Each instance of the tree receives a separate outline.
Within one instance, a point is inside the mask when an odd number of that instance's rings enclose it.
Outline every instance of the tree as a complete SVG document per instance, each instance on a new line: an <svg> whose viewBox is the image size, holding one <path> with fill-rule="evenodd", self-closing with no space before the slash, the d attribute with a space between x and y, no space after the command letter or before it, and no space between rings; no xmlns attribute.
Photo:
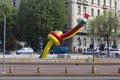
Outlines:
<svg viewBox="0 0 120 80"><path fill-rule="evenodd" d="M89 22L89 26L91 26L91 23L94 28L95 32L96 35L100 37L100 39L103 38L107 43L107 47L108 55L109 57L109 44L111 43L109 43L113 33L116 34L117 34L118 31L117 31L119 27L119 20L116 14L117 13L112 12L108 12L110 13L107 13L103 15L97 16ZM103 44L101 44L100 47L100 49L104 50L103 49L104 47L101 48L102 45L105 45ZM89 28L90 30L90 27Z"/></svg>
<svg viewBox="0 0 120 80"><path fill-rule="evenodd" d="M2 43L3 41L3 34L4 20L4 15L6 15L6 28L7 26L6 30L6 45L10 45L11 43L12 42L7 42L7 41L11 40L10 36L15 36L13 35L13 31L15 24L15 20L14 19L16 14L16 10L11 4L10 0L0 0L0 35L2 39ZM8 46L5 47L9 50L13 50L16 48L14 47L9 47L8 49ZM15 43L17 41L14 39L11 41Z"/></svg>
<svg viewBox="0 0 120 80"><path fill-rule="evenodd" d="M7 37L6 42L6 49L8 50L12 50L12 51L16 49L18 46L17 41L16 43L16 39L14 35L11 35Z"/></svg>
<svg viewBox="0 0 120 80"><path fill-rule="evenodd" d="M38 41L39 36L40 36L44 39L43 42L44 40L44 44L47 39L47 34L52 30L59 29L57 30L62 30L64 26L66 23L66 9L65 0L21 0L21 3L19 8L18 17L18 26L16 27L16 31L18 32L16 36L19 41L21 38L23 41L27 41L27 43L31 45L35 42L37 43ZM18 34L19 36L18 38L17 36Z"/></svg>

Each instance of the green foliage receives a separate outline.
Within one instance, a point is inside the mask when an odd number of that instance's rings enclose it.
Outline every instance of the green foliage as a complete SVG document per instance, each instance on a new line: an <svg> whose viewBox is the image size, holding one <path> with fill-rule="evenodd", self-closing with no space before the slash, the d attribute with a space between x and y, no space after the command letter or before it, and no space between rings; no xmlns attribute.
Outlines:
<svg viewBox="0 0 120 80"><path fill-rule="evenodd" d="M119 37L117 33L118 33L118 28L120 28L119 21L118 17L119 18L114 12L110 12L103 15L99 16L97 16L92 20L89 22L89 29L92 29L90 30L94 29L94 34L96 34L98 38L99 36L101 40L102 37L107 43L107 51L109 48L109 40L113 37L116 35L118 37ZM103 43L99 46L101 51L104 50L104 49L106 45ZM108 55L109 57L109 52ZM113 35L114 33L114 36Z"/></svg>
<svg viewBox="0 0 120 80"><path fill-rule="evenodd" d="M16 49L17 49L18 43L17 45L16 39L14 35L11 35L7 37L6 40L6 50L12 50L12 51Z"/></svg>
<svg viewBox="0 0 120 80"><path fill-rule="evenodd" d="M117 33L117 29L119 28L119 20L117 16L117 14L116 16L114 12L110 12L108 13L107 13L103 15L97 16L93 19L89 21L89 30L91 30L94 26L95 33L100 36L102 37L106 37L106 33L108 36L111 36L114 30L114 33Z"/></svg>
<svg viewBox="0 0 120 80"><path fill-rule="evenodd" d="M6 35L7 41L6 41L6 45L10 45L11 43L12 42L7 42L8 41L12 39L8 38L12 35L13 35L13 31L15 24L15 20L14 20L16 13L16 9L12 7L10 0L0 0L0 35L2 39L3 42L3 36L4 22L4 15L6 15L6 28L7 26L6 31ZM10 48L6 47L7 49L12 50L13 50L13 47L8 47ZM16 42L16 40L13 41Z"/></svg>
<svg viewBox="0 0 120 80"><path fill-rule="evenodd" d="M36 42L38 42L38 37L41 36L42 36L44 40L42 40L46 42L47 34L52 30L56 30L54 29L61 30L62 30L64 26L66 23L66 8L65 1L63 0L21 0L21 2L18 15L18 27L17 25L16 30L20 36L16 38L19 40L21 39L26 41L31 44L31 43Z"/></svg>

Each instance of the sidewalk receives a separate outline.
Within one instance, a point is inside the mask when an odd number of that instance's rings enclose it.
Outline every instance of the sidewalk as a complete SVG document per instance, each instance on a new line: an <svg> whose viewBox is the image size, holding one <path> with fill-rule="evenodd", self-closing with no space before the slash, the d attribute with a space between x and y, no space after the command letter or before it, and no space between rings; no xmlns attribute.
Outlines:
<svg viewBox="0 0 120 80"><path fill-rule="evenodd" d="M48 59L52 59L61 58L65 58L70 59L68 58L73 59L83 59L92 58L92 55L88 55L74 54L48 54L47 60ZM39 58L39 54L37 54L37 53L32 55L28 54L28 55L25 54L17 55L14 53L10 54L9 56L9 54L4 56L6 57L4 58L10 58L8 59L17 58L27 58L25 59L29 58L38 59ZM1 52L0 54L0 58L3 58L3 54Z"/></svg>

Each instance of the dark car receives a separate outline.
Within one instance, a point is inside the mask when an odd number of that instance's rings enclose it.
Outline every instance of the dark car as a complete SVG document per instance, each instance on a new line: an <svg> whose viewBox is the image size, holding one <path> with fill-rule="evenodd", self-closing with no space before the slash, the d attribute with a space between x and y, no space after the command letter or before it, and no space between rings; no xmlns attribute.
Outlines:
<svg viewBox="0 0 120 80"><path fill-rule="evenodd" d="M52 49L50 52L50 54L54 54L52 53L59 54L63 54L68 53L69 50L68 47L64 46L60 46L60 47L55 48L57 49Z"/></svg>

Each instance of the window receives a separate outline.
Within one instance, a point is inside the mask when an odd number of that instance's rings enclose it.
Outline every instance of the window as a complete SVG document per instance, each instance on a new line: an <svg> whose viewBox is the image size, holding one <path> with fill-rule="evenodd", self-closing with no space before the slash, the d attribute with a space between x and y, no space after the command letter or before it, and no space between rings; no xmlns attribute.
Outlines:
<svg viewBox="0 0 120 80"><path fill-rule="evenodd" d="M109 0L110 4L110 8L112 8L112 0Z"/></svg>
<svg viewBox="0 0 120 80"><path fill-rule="evenodd" d="M86 7L83 7L83 15L87 14L86 13Z"/></svg>
<svg viewBox="0 0 120 80"><path fill-rule="evenodd" d="M79 36L78 39L78 46L81 46L81 40Z"/></svg>
<svg viewBox="0 0 120 80"><path fill-rule="evenodd" d="M97 13L98 17L100 14L100 10L98 10Z"/></svg>
<svg viewBox="0 0 120 80"><path fill-rule="evenodd" d="M16 0L12 0L13 2L13 6L16 7Z"/></svg>
<svg viewBox="0 0 120 80"><path fill-rule="evenodd" d="M83 41L83 46L86 46L87 42L85 37Z"/></svg>
<svg viewBox="0 0 120 80"><path fill-rule="evenodd" d="M98 0L98 6L100 6L100 0Z"/></svg>
<svg viewBox="0 0 120 80"><path fill-rule="evenodd" d="M78 6L78 14L81 14L81 6Z"/></svg>
<svg viewBox="0 0 120 80"><path fill-rule="evenodd" d="M115 9L117 9L117 1L115 1Z"/></svg>
<svg viewBox="0 0 120 80"><path fill-rule="evenodd" d="M92 2L92 6L94 4L94 0L92 0L91 4Z"/></svg>
<svg viewBox="0 0 120 80"><path fill-rule="evenodd" d="M106 0L104 0L104 5L106 5Z"/></svg>
<svg viewBox="0 0 120 80"><path fill-rule="evenodd" d="M91 12L91 16L94 16L94 9L92 7Z"/></svg>

